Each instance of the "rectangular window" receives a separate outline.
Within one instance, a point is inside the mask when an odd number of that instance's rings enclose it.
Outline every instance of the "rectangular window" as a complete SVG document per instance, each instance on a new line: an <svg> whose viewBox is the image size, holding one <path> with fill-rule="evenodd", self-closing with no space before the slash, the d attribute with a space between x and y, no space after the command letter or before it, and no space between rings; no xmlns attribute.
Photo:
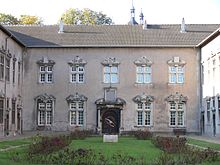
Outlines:
<svg viewBox="0 0 220 165"><path fill-rule="evenodd" d="M15 124L15 117L16 107L16 103L13 99L12 102L12 124Z"/></svg>
<svg viewBox="0 0 220 165"><path fill-rule="evenodd" d="M10 81L10 58L6 58L6 81Z"/></svg>
<svg viewBox="0 0 220 165"><path fill-rule="evenodd" d="M39 76L39 82L42 83L52 83L53 81L53 66L40 66L39 71L40 71Z"/></svg>
<svg viewBox="0 0 220 165"><path fill-rule="evenodd" d="M1 98L0 101L0 123L3 123L3 112L4 106L4 102Z"/></svg>
<svg viewBox="0 0 220 165"><path fill-rule="evenodd" d="M84 78L85 74L84 67L82 66L71 66L70 81L72 83L84 83Z"/></svg>
<svg viewBox="0 0 220 165"><path fill-rule="evenodd" d="M82 126L84 123L84 102L78 101L74 102L73 102L69 104L70 110L70 125L77 125Z"/></svg>
<svg viewBox="0 0 220 165"><path fill-rule="evenodd" d="M20 81L21 73L21 64L22 63L18 62L18 85L20 85Z"/></svg>
<svg viewBox="0 0 220 165"><path fill-rule="evenodd" d="M38 111L38 125L44 125L45 123L45 111Z"/></svg>
<svg viewBox="0 0 220 165"><path fill-rule="evenodd" d="M49 101L45 103L41 101L39 101L38 104L38 125L51 125L52 123L53 115L52 111L53 113L53 102L51 101Z"/></svg>
<svg viewBox="0 0 220 165"><path fill-rule="evenodd" d="M0 79L3 80L4 78L4 56L2 55L0 55Z"/></svg>
<svg viewBox="0 0 220 165"><path fill-rule="evenodd" d="M173 103L175 102L169 104L170 108L170 118L169 125L172 126L184 126L184 104L182 103Z"/></svg>
<svg viewBox="0 0 220 165"><path fill-rule="evenodd" d="M52 111L46 111L46 125L51 125L52 123Z"/></svg>
<svg viewBox="0 0 220 165"><path fill-rule="evenodd" d="M184 67L182 66L170 66L169 69L169 83L184 83Z"/></svg>
<svg viewBox="0 0 220 165"><path fill-rule="evenodd" d="M149 66L137 66L136 69L136 82L139 83L151 83L151 67Z"/></svg>
<svg viewBox="0 0 220 165"><path fill-rule="evenodd" d="M119 81L118 76L118 67L116 66L105 66L104 69L104 83L118 83L118 79Z"/></svg>
<svg viewBox="0 0 220 165"><path fill-rule="evenodd" d="M12 73L12 82L15 83L15 72L16 62L17 61L13 60Z"/></svg>
<svg viewBox="0 0 220 165"><path fill-rule="evenodd" d="M152 120L151 117L152 119L151 114L152 108L151 103L145 103L139 102L141 103L137 103L137 122L138 126L150 126L152 122L150 121Z"/></svg>

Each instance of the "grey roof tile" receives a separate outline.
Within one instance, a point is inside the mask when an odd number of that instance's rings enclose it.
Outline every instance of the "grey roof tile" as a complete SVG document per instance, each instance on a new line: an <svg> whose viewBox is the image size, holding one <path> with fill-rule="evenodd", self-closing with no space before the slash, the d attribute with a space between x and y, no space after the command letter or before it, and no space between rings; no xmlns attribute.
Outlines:
<svg viewBox="0 0 220 165"><path fill-rule="evenodd" d="M193 47L197 45L214 31L220 27L220 24L186 24L186 33L180 33L180 24L168 24L164 25L148 25L148 29L143 29L141 25L75 25L64 25L64 33L58 33L59 27L58 25L30 26L7 26L6 28L12 32L18 39L28 47L134 47L138 46L145 47L168 47L166 46L175 47Z"/></svg>

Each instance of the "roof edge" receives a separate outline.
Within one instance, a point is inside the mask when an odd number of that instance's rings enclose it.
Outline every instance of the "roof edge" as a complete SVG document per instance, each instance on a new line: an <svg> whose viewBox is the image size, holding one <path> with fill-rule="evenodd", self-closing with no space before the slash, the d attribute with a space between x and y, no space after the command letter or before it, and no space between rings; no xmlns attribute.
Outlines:
<svg viewBox="0 0 220 165"><path fill-rule="evenodd" d="M15 35L14 35L2 25L0 23L0 29L9 36L11 36L11 37L15 42L24 47L26 47L25 44L15 37Z"/></svg>
<svg viewBox="0 0 220 165"><path fill-rule="evenodd" d="M203 47L208 44L211 40L215 39L220 33L220 28L219 28L216 30L203 40L197 45L195 46L198 47Z"/></svg>

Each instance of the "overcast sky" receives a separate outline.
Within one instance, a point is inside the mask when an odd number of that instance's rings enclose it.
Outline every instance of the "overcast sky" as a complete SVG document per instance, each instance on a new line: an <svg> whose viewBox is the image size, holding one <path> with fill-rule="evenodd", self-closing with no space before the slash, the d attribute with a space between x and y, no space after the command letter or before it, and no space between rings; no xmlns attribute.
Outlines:
<svg viewBox="0 0 220 165"><path fill-rule="evenodd" d="M63 12L70 8L76 8L80 9L87 8L91 9L95 11L101 11L111 17L116 24L127 24L130 18L130 9L132 5L132 0L0 0L0 13L12 14L17 17L23 14L40 16L42 18L44 24L56 24ZM136 13L136 21L139 22L139 15L142 7L145 18L149 24L180 24L183 16L186 23L190 24L205 23L215 23L220 24L220 0L133 0L134 5Z"/></svg>

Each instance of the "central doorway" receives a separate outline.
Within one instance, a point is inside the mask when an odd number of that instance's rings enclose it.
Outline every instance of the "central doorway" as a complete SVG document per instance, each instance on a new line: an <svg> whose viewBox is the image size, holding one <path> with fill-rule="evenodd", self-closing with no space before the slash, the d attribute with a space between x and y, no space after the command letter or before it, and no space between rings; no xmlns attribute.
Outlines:
<svg viewBox="0 0 220 165"><path fill-rule="evenodd" d="M120 121L120 110L118 109L108 109L106 110L102 110L101 113L102 129L102 133L107 134L117 134L119 133Z"/></svg>

